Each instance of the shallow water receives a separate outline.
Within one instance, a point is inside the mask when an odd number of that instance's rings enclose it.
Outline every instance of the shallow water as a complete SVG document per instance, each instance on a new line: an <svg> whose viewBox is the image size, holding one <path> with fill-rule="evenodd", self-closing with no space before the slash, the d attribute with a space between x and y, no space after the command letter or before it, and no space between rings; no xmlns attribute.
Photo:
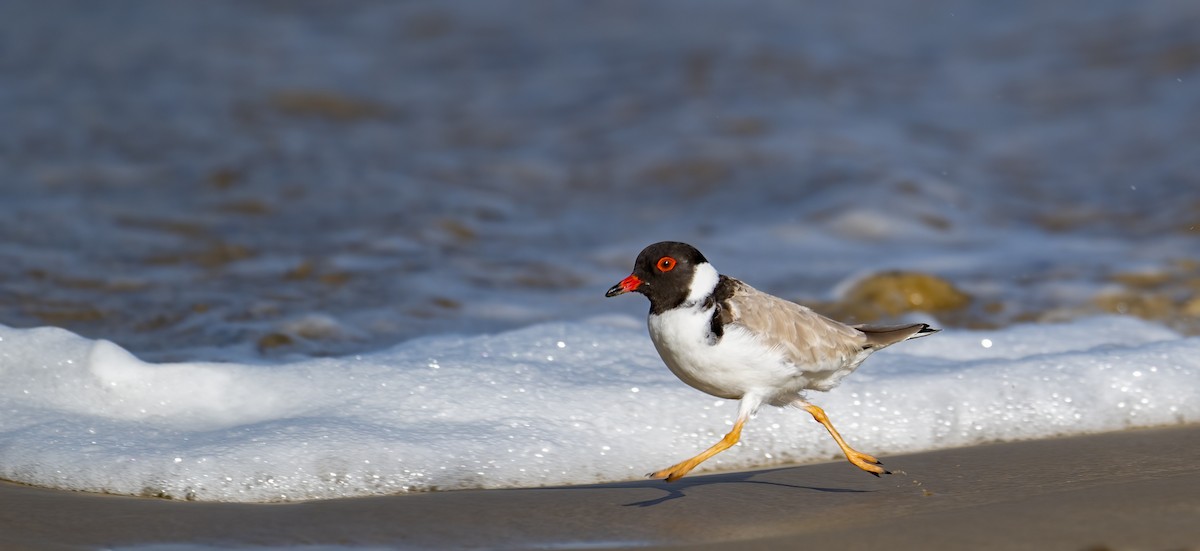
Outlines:
<svg viewBox="0 0 1200 551"><path fill-rule="evenodd" d="M882 269L936 272L972 295L978 309L943 321L973 327L1116 311L1141 314L1193 333L1200 303L1182 309L1198 288L1199 158L1187 144L1200 143L1199 8L1188 2L1102 3L872 3L850 6L701 3L362 3L334 8L317 3L220 2L186 5L119 2L14 4L0 7L4 35L0 190L0 321L13 326L55 325L115 341L151 359L234 359L368 351L421 335L486 332L637 308L598 298L646 243L671 238L697 243L723 271L790 298L833 302L839 284Z"/></svg>
<svg viewBox="0 0 1200 551"><path fill-rule="evenodd" d="M317 3L219 2L173 4L119 2L0 4L0 323L10 327L60 326L78 334L5 332L23 360L6 359L2 477L54 485L210 499L287 499L417 489L593 481L645 469L708 443L729 410L672 380L645 341L640 298L603 299L602 292L626 274L642 245L664 239L692 241L725 273L848 320L913 319L1000 333L947 332L905 347L950 347L944 370L921 375L942 389L975 368L956 339L1044 338L1011 374L1056 377L1040 356L1082 330L1122 346L1123 330L1176 344L1135 343L1130 365L1189 365L1178 357L1196 345L1174 333L1200 334L1200 158L1190 145L1200 141L1200 5L1183 2L858 3L839 7L762 3ZM574 415L618 428L643 415L663 420L641 446L608 443L604 460L521 475L462 463L448 479L359 467L359 459L391 464L412 445L411 471L426 476L450 448L481 462L497 449L476 449L471 408L457 405L421 428L376 426L375 414L429 405L403 393L357 388L390 381L411 393L433 357L464 360L463 392L482 393L493 382L509 397L537 382L556 392L553 370L485 375L526 364L464 356L494 345L530 361L561 342L597 344L574 362L563 406L604 401L603 409ZM527 456L549 443L592 449L602 445L551 420L534 400L511 411L493 404ZM346 468L266 458L279 490L248 474L251 441L282 454L304 439L315 450L358 449ZM965 299L949 303L906 287L890 289L901 305L887 308L874 286L892 270L937 278ZM1100 386L1123 357L1101 347L1069 354L1063 368ZM728 467L820 458L827 452L769 439ZM1053 435L1063 426L1040 423L1029 435L998 426L1015 413L1001 407L955 423L983 422L982 439ZM868 439L873 448L895 451L978 441L941 434L915 436L906 441ZM1103 399L1082 410L1105 420L1078 430L1105 430L1150 422L1102 413L1121 401ZM654 380L654 409L627 417L630 387ZM828 398L847 401L873 378L864 370ZM1148 325L1088 321L1103 312L1146 317ZM145 385L134 396L102 393L100 381ZM239 481L220 482L223 471L187 462L222 457ZM331 412L359 407L375 412L346 422ZM88 457L96 422L112 431ZM1085 320L1041 330L1013 323ZM78 394L87 406L41 401ZM369 407L333 394L353 388ZM63 484L56 471L92 473ZM717 416L698 427L697 406Z"/></svg>

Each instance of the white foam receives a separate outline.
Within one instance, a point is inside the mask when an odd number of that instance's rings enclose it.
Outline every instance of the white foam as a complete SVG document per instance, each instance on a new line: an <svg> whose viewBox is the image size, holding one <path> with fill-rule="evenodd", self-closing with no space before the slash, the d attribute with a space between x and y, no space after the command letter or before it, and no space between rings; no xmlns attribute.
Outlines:
<svg viewBox="0 0 1200 551"><path fill-rule="evenodd" d="M0 478L59 488L218 501L280 501L385 494L410 491L555 485L632 479L703 450L726 431L736 410L734 403L700 394L674 379L656 355L640 320L613 316L576 323L543 324L512 332L474 337L441 336L416 340L374 354L272 365L205 363L147 364L109 341L85 339L60 329L0 329ZM1200 342L1134 319L1109 317L1051 326L1023 326L991 331L948 331L880 352L832 392L811 394L855 447L881 455L983 442L1200 421ZM834 458L838 450L820 428L800 412L767 408L746 428L741 445L704 464L702 471Z"/></svg>

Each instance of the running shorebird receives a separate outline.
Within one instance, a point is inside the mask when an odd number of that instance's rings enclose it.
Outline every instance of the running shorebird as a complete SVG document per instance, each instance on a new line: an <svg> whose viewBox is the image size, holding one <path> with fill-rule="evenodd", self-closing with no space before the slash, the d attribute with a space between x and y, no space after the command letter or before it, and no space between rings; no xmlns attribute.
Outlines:
<svg viewBox="0 0 1200 551"><path fill-rule="evenodd" d="M851 463L872 475L890 474L875 457L849 447L821 408L805 401L804 390L830 391L875 351L902 341L938 332L925 323L885 327L849 326L822 316L803 306L762 292L734 278L719 274L696 248L681 242L658 242L647 247L638 255L631 274L606 292L607 298L635 291L643 294L651 301L648 322L650 337L667 367L683 382L710 395L739 401L738 413L732 429L719 442L692 458L646 476L675 481L706 460L738 443L744 423L764 404L802 408L826 428Z"/></svg>

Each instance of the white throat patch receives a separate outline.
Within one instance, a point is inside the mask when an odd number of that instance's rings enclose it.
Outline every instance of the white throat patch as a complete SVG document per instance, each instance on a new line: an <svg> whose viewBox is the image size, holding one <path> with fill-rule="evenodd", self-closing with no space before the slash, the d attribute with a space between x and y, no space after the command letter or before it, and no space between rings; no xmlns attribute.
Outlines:
<svg viewBox="0 0 1200 551"><path fill-rule="evenodd" d="M684 304L694 304L700 302L713 292L719 281L719 272L707 262L704 262L696 265L691 283L689 287L689 294Z"/></svg>

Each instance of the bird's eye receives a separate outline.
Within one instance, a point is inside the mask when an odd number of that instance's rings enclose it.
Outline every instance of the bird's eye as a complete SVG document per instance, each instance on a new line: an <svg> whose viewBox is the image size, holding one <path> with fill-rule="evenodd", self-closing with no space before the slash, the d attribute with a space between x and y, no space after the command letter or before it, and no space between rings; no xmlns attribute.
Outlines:
<svg viewBox="0 0 1200 551"><path fill-rule="evenodd" d="M666 256L657 261L657 266L658 270L662 272L667 272L672 270L676 265L676 261L673 257Z"/></svg>

